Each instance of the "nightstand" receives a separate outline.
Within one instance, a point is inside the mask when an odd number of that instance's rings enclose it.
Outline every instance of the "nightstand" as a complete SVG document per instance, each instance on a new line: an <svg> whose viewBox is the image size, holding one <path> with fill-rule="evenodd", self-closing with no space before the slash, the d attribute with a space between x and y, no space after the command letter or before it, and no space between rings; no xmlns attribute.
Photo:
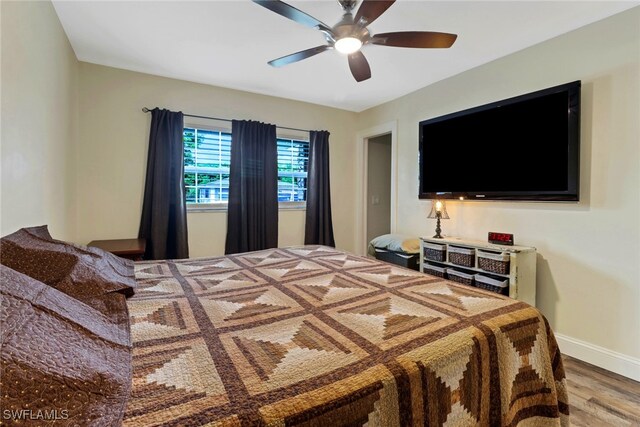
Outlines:
<svg viewBox="0 0 640 427"><path fill-rule="evenodd" d="M139 239L126 239L104 240L95 240L90 242L88 246L96 247L118 256L136 261L142 261L146 246L146 241L143 237Z"/></svg>

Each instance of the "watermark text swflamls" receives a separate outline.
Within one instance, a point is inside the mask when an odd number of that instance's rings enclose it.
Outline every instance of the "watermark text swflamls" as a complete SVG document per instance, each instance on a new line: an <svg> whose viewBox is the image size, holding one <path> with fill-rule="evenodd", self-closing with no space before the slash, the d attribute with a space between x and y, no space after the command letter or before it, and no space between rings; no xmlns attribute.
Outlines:
<svg viewBox="0 0 640 427"><path fill-rule="evenodd" d="M59 410L55 409L51 410L36 410L26 409L12 410L6 409L2 411L2 419L7 420L39 420L43 421L64 420L69 418L68 410Z"/></svg>

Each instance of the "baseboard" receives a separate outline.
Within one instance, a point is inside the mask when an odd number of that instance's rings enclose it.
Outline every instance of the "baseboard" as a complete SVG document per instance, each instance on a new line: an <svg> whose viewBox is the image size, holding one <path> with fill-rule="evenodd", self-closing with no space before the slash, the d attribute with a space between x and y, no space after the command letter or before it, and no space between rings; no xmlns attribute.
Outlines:
<svg viewBox="0 0 640 427"><path fill-rule="evenodd" d="M640 359L625 355L581 340L559 334L555 334L556 339L562 353L575 358L640 382Z"/></svg>

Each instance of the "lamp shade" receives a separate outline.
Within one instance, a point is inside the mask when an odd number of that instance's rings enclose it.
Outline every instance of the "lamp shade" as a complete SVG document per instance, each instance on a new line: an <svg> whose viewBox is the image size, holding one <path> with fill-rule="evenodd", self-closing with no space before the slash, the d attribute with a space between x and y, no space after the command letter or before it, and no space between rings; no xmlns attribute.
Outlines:
<svg viewBox="0 0 640 427"><path fill-rule="evenodd" d="M446 205L444 200L433 200L431 210L428 216L429 219L434 219L438 218L438 213L440 213L440 219L450 219L446 209Z"/></svg>

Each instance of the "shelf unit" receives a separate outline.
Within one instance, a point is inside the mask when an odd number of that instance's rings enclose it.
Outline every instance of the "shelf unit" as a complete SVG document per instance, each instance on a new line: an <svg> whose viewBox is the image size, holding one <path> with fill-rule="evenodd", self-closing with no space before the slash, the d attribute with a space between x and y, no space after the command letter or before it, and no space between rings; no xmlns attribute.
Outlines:
<svg viewBox="0 0 640 427"><path fill-rule="evenodd" d="M447 237L442 239L432 238L421 238L420 265L420 271L424 272L425 263L440 267L453 268L460 271L471 274L479 273L491 277L504 278L509 280L509 296L535 306L536 302L536 249L532 247L520 246L508 246L492 244L486 242L457 238ZM478 250L496 253L508 253L510 261L508 274L500 274L481 269L478 265ZM449 246L461 247L474 250L474 267L467 267L449 262ZM445 246L445 261L433 261L424 257L424 242L433 243Z"/></svg>

